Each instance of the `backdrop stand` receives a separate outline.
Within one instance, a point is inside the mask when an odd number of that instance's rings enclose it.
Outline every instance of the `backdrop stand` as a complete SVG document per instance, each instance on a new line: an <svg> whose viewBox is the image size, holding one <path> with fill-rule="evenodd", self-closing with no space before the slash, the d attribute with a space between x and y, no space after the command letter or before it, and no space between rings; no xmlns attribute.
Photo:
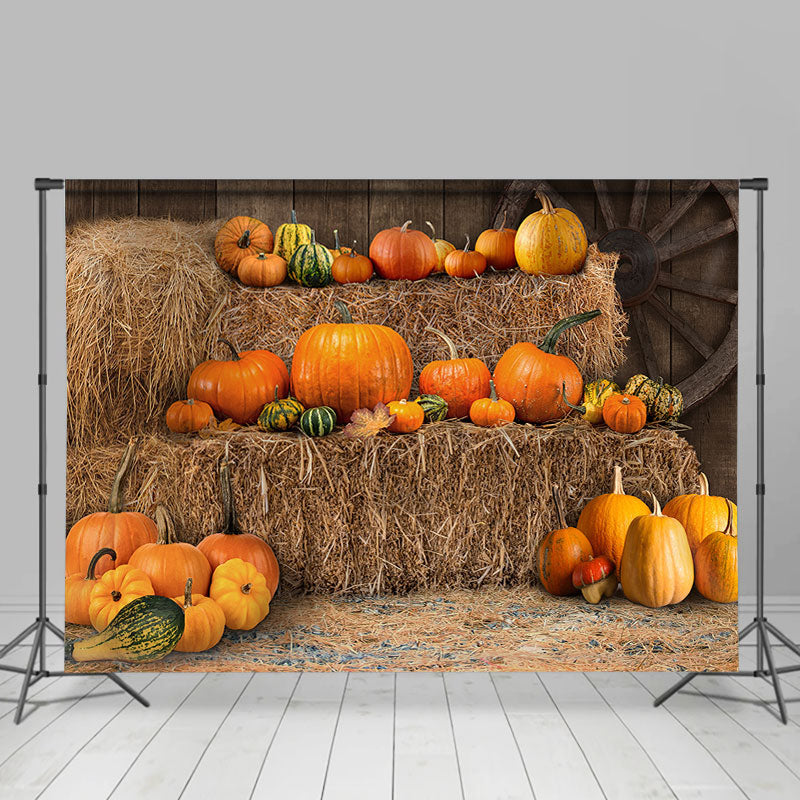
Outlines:
<svg viewBox="0 0 800 800"><path fill-rule="evenodd" d="M756 591L757 605L755 618L738 634L740 642L754 632L756 636L757 660L756 669L708 673L712 675L722 675L763 678L772 682L782 722L787 725L787 713L780 682L780 673L800 670L800 664L781 667L776 667L769 638L770 633L796 655L800 656L800 647L776 627L768 621L764 613L764 499L765 493L764 470L764 390L765 382L764 359L763 289L764 267L764 223L763 210L764 192L769 186L766 178L740 180L740 189L756 190L757 194L757 311L756 330L757 338L756 361L757 419L756 546L757 550L756 571L757 586ZM658 706L702 673L690 672L654 701L654 705Z"/></svg>
<svg viewBox="0 0 800 800"><path fill-rule="evenodd" d="M33 639L29 658L26 668L0 664L0 670L22 673L24 677L14 720L16 724L20 722L30 686L43 678L76 674L47 670L45 641L47 630L63 642L66 635L48 619L46 605L46 497L47 493L46 470L46 392L47 376L46 367L47 347L46 336L47 292L46 227L46 197L48 189L64 189L64 179L35 179L35 189L38 193L39 207L39 363L38 379L39 441L38 523L39 536L38 615L36 620L0 650L0 660L15 647L32 635ZM107 677L145 706L150 703L114 673L103 673L98 677Z"/></svg>

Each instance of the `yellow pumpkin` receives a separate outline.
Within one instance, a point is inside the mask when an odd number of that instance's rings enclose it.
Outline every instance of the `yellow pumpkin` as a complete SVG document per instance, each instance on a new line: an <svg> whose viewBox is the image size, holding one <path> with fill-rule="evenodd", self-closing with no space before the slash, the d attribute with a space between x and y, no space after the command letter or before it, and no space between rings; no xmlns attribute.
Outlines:
<svg viewBox="0 0 800 800"><path fill-rule="evenodd" d="M430 221L426 221L426 225L431 228L431 237L437 256L437 263L432 272L432 274L445 272L445 260L447 256L456 249L454 245L448 241L436 238L436 234L434 226Z"/></svg>
<svg viewBox="0 0 800 800"><path fill-rule="evenodd" d="M657 608L681 602L691 591L694 580L694 569L692 556L685 530L676 519L664 515L656 498L652 493L653 513L637 517L631 523L627 533L619 571L620 581L626 597L634 602L653 608Z"/></svg>
<svg viewBox="0 0 800 800"><path fill-rule="evenodd" d="M577 528L585 534L591 545L594 555L608 555L618 571L621 560L628 528L636 517L649 514L649 510L646 504L638 498L624 493L622 479L622 468L615 465L612 492L598 496L589 501L583 509L577 523Z"/></svg>
<svg viewBox="0 0 800 800"><path fill-rule="evenodd" d="M184 631L174 650L181 652L201 652L212 648L221 640L225 627L225 615L222 609L213 599L200 594L192 594L192 577L186 580L184 596L171 598L184 609Z"/></svg>
<svg viewBox="0 0 800 800"><path fill-rule="evenodd" d="M585 385L582 406L575 406L571 404L564 398L565 402L572 408L580 413L590 424L595 425L603 422L603 407L607 399L612 395L620 392L618 385L606 379L600 379Z"/></svg>
<svg viewBox="0 0 800 800"><path fill-rule="evenodd" d="M721 603L735 602L738 598L738 543L736 533L733 528L734 512L733 504L727 499L728 515L728 523L724 531L713 532L703 539L697 549L694 560L695 566L695 585L700 594L713 601Z"/></svg>
<svg viewBox="0 0 800 800"><path fill-rule="evenodd" d="M98 560L107 554L116 563L116 552L110 548L102 548L95 553L90 562L86 575L79 573L75 573L65 578L65 622L87 626L91 624L89 613L89 605L92 591L98 580L95 576L95 570Z"/></svg>
<svg viewBox="0 0 800 800"><path fill-rule="evenodd" d="M211 583L210 597L218 603L224 614L227 627L236 630L251 630L268 615L271 596L264 575L257 570L255 566L238 558L233 558L219 565L214 571Z"/></svg>
<svg viewBox="0 0 800 800"><path fill-rule="evenodd" d="M89 615L91 624L97 631L102 632L116 616L122 608L130 602L141 597L154 594L153 586L145 573L129 564L124 564L104 573L96 583L91 592L89 606Z"/></svg>

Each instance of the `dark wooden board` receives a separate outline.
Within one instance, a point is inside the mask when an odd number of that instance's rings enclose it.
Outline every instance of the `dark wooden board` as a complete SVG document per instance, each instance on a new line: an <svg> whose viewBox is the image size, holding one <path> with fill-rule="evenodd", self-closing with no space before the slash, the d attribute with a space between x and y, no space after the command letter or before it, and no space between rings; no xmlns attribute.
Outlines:
<svg viewBox="0 0 800 800"><path fill-rule="evenodd" d="M358 242L357 249L363 252L369 251L369 182L365 180L327 180L323 181L309 180L297 180L294 186L295 209L299 221L308 224L315 230L317 241L331 248L334 247L334 228L339 230L341 244L351 246L354 239Z"/></svg>
<svg viewBox="0 0 800 800"><path fill-rule="evenodd" d="M412 221L411 227L428 232L426 220L431 221L438 231L444 229L444 181L414 180L371 180L369 184L369 236L370 240L380 231L387 228L402 225L407 219Z"/></svg>
<svg viewBox="0 0 800 800"><path fill-rule="evenodd" d="M252 216L266 223L274 233L279 225L290 220L290 214L294 200L294 186L292 180L217 180L216 185L216 216L224 220L239 215Z"/></svg>
<svg viewBox="0 0 800 800"><path fill-rule="evenodd" d="M139 217L169 217L193 221L216 218L216 180L141 180L139 184Z"/></svg>

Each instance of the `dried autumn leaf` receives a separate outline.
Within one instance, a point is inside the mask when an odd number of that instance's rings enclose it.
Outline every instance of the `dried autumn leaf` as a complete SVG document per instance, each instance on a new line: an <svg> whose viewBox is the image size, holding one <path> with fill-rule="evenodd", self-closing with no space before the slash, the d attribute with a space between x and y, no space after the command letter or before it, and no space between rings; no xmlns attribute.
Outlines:
<svg viewBox="0 0 800 800"><path fill-rule="evenodd" d="M212 416L207 425L198 431L198 436L202 439L206 439L211 438L214 434L218 427L217 420Z"/></svg>
<svg viewBox="0 0 800 800"><path fill-rule="evenodd" d="M344 428L345 435L352 438L367 438L377 435L380 431L389 427L395 421L395 415L390 414L387 406L379 402L372 411L368 409L359 409L353 412L349 422Z"/></svg>
<svg viewBox="0 0 800 800"><path fill-rule="evenodd" d="M236 423L230 418L218 423L217 430L222 431L232 432L240 429L242 426Z"/></svg>

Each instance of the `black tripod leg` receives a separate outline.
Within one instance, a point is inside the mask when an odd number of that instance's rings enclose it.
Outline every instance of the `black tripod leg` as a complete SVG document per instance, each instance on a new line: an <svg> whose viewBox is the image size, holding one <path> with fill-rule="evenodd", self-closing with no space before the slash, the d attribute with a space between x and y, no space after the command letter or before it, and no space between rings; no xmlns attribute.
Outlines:
<svg viewBox="0 0 800 800"><path fill-rule="evenodd" d="M23 679L23 683L20 694L14 720L15 724L19 724L23 712L27 697L28 690L30 685L36 659L39 653L39 646L43 637L44 629L44 622L37 622L37 626L26 671Z"/></svg>
<svg viewBox="0 0 800 800"><path fill-rule="evenodd" d="M800 656L800 645L794 642L768 621L765 619L765 624L767 628L778 640L797 655Z"/></svg>
<svg viewBox="0 0 800 800"><path fill-rule="evenodd" d="M33 623L3 647L0 651L0 659L9 652L17 645L37 629L38 621Z"/></svg>
<svg viewBox="0 0 800 800"><path fill-rule="evenodd" d="M766 627L763 621L759 620L758 624L762 634L763 647L776 696L782 722L785 726L788 721L787 713L780 683L780 677L775 668L773 657Z"/></svg>
<svg viewBox="0 0 800 800"><path fill-rule="evenodd" d="M106 677L115 683L145 707L149 707L149 701L137 692L120 678L116 673L107 673Z"/></svg>
<svg viewBox="0 0 800 800"><path fill-rule="evenodd" d="M654 700L653 705L657 707L681 689L698 675L700 673L694 672L690 672L683 676L678 682L665 692Z"/></svg>

